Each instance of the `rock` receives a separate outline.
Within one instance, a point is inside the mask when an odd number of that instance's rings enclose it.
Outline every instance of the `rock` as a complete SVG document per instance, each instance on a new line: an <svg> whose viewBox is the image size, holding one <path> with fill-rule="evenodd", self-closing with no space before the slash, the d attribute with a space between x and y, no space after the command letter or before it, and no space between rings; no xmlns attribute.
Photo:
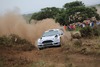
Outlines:
<svg viewBox="0 0 100 67"><path fill-rule="evenodd" d="M81 38L81 34L77 32L78 33L73 33L71 34L73 39L74 38L80 39Z"/></svg>

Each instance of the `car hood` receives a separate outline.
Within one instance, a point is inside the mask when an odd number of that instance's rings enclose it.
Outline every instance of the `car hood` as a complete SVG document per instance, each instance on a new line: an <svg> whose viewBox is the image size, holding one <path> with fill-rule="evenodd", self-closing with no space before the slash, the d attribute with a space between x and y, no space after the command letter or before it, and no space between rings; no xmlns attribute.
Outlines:
<svg viewBox="0 0 100 67"><path fill-rule="evenodd" d="M42 37L43 42L45 40L53 40L55 37L55 35L53 36Z"/></svg>
<svg viewBox="0 0 100 67"><path fill-rule="evenodd" d="M54 36L50 36L44 37L39 38L38 41L41 42L48 40L54 40L55 36L54 34Z"/></svg>

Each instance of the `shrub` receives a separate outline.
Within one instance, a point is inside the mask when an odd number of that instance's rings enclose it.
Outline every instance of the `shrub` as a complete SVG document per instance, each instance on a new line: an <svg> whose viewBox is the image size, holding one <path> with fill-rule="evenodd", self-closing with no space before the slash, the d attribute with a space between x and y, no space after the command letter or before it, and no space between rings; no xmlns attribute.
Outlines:
<svg viewBox="0 0 100 67"><path fill-rule="evenodd" d="M30 51L34 49L36 47L30 43L32 42L26 41L28 40L23 39L20 37L14 34L12 34L8 36L4 36L0 37L0 47L10 47L10 49L17 50L26 51Z"/></svg>
<svg viewBox="0 0 100 67"><path fill-rule="evenodd" d="M93 34L96 36L100 36L100 25L99 25L94 28L93 29Z"/></svg>
<svg viewBox="0 0 100 67"><path fill-rule="evenodd" d="M7 38L10 38L10 41L14 44L32 44L30 42L25 39L23 39L17 35L12 34Z"/></svg>
<svg viewBox="0 0 100 67"><path fill-rule="evenodd" d="M92 27L94 28L87 26L89 27L85 27L80 30L81 36L83 37L87 37L96 36L100 36L100 26L98 26Z"/></svg>
<svg viewBox="0 0 100 67"><path fill-rule="evenodd" d="M0 45L6 45L11 43L10 39L5 36L1 36L3 37L0 37Z"/></svg>
<svg viewBox="0 0 100 67"><path fill-rule="evenodd" d="M21 38L22 37L20 37L16 35L12 34L8 36L4 36L0 37L0 45L6 45L19 44L23 44L21 45L26 44L30 44L31 46L31 43L30 42L26 40Z"/></svg>
<svg viewBox="0 0 100 67"><path fill-rule="evenodd" d="M0 55L0 67L4 67L4 61L2 57Z"/></svg>
<svg viewBox="0 0 100 67"><path fill-rule="evenodd" d="M84 37L92 36L93 34L93 29L92 28L88 26L89 27L85 27L80 30L81 36Z"/></svg>

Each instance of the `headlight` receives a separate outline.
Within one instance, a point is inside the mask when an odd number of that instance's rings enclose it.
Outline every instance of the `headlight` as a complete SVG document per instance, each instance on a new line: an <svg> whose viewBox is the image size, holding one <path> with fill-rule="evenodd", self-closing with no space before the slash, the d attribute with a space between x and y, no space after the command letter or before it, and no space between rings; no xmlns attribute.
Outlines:
<svg viewBox="0 0 100 67"><path fill-rule="evenodd" d="M55 39L58 39L58 35L55 35Z"/></svg>
<svg viewBox="0 0 100 67"><path fill-rule="evenodd" d="M54 41L59 41L59 36L55 37L54 36Z"/></svg>
<svg viewBox="0 0 100 67"><path fill-rule="evenodd" d="M37 41L38 44L42 44L41 39L38 39L38 43Z"/></svg>
<svg viewBox="0 0 100 67"><path fill-rule="evenodd" d="M38 44L43 44L40 42L38 42Z"/></svg>
<svg viewBox="0 0 100 67"><path fill-rule="evenodd" d="M55 35L55 37L58 37L58 35Z"/></svg>

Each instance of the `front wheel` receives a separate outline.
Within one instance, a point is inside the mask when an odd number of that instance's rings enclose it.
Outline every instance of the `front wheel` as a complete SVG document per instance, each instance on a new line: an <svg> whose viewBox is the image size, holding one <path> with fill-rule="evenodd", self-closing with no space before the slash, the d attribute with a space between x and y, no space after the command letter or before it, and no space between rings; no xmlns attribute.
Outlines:
<svg viewBox="0 0 100 67"><path fill-rule="evenodd" d="M61 36L60 38L60 45L59 45L60 47L63 43Z"/></svg>
<svg viewBox="0 0 100 67"><path fill-rule="evenodd" d="M38 48L38 50L42 50L44 48Z"/></svg>

